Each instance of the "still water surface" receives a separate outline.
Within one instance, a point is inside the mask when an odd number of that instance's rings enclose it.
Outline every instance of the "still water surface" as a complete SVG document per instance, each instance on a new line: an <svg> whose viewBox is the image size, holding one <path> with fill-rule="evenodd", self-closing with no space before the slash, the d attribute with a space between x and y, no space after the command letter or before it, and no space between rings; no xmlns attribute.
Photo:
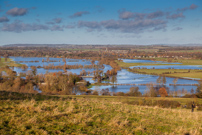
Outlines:
<svg viewBox="0 0 202 135"><path fill-rule="evenodd" d="M135 59L121 59L119 59L124 61L122 62L129 63L152 63L165 64L182 64L180 63L174 63L170 62L158 61L147 60Z"/></svg>

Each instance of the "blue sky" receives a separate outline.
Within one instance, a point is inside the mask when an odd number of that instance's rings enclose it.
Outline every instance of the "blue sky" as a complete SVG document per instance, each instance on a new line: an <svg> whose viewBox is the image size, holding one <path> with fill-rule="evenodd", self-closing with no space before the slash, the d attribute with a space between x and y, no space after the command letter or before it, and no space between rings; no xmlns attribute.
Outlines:
<svg viewBox="0 0 202 135"><path fill-rule="evenodd" d="M135 44L139 45L158 44L175 44L202 43L202 0L0 0L0 45L21 43L38 44Z"/></svg>

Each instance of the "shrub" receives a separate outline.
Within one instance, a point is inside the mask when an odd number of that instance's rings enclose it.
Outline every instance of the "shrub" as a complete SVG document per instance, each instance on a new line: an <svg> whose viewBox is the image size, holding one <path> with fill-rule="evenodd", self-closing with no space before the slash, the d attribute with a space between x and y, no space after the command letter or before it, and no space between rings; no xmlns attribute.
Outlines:
<svg viewBox="0 0 202 135"><path fill-rule="evenodd" d="M192 108L193 101L190 101L186 103L186 105L187 107L185 108L190 109ZM201 105L197 102L195 102L195 106L199 106Z"/></svg>
<svg viewBox="0 0 202 135"><path fill-rule="evenodd" d="M182 96L182 98L196 98L196 94L184 94L186 95Z"/></svg>
<svg viewBox="0 0 202 135"><path fill-rule="evenodd" d="M125 96L125 93L123 92L118 92L117 91L116 96Z"/></svg>
<svg viewBox="0 0 202 135"><path fill-rule="evenodd" d="M155 89L154 85L156 84L149 83L148 85L147 83L147 88L145 92L144 96L149 97L157 97L158 93L159 92Z"/></svg>
<svg viewBox="0 0 202 135"><path fill-rule="evenodd" d="M98 91L94 90L92 93L92 95L98 95Z"/></svg>
<svg viewBox="0 0 202 135"><path fill-rule="evenodd" d="M197 110L198 110L202 111L202 104L198 105L197 106Z"/></svg>
<svg viewBox="0 0 202 135"><path fill-rule="evenodd" d="M159 100L157 101L153 104L163 108L171 108L169 107L173 108L176 108L180 106L180 103L177 101L161 100Z"/></svg>
<svg viewBox="0 0 202 135"><path fill-rule="evenodd" d="M139 92L139 87L131 87L129 92L125 93L129 96L133 96L137 97L142 96L141 92Z"/></svg>
<svg viewBox="0 0 202 135"><path fill-rule="evenodd" d="M109 89L108 88L106 89L102 89L100 92L101 95L110 95Z"/></svg>
<svg viewBox="0 0 202 135"><path fill-rule="evenodd" d="M139 105L146 106L158 106L164 108L176 108L180 106L181 104L177 101L163 100L156 100L158 101L148 100L142 99L142 100L130 102L126 102L129 104Z"/></svg>

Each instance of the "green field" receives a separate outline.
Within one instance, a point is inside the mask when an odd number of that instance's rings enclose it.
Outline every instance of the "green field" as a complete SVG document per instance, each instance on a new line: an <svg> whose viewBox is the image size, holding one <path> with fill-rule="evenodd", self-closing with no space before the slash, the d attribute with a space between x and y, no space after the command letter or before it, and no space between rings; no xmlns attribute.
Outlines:
<svg viewBox="0 0 202 135"><path fill-rule="evenodd" d="M18 64L13 61L11 61L13 60L8 58L6 62L5 63L5 58L1 58L0 65L0 67L9 66L13 66L17 67L22 65L20 64Z"/></svg>
<svg viewBox="0 0 202 135"><path fill-rule="evenodd" d="M89 96L62 96L66 98L50 98L46 97L36 98L40 95L33 96L33 94L31 99L29 95L22 96L22 94L14 95L12 97L12 92L6 95L4 92L5 99L3 99L1 95L0 106L0 134L121 134L127 134L125 135L134 134L160 134L158 135L167 134L183 134L188 133L197 135L202 134L202 111L196 111L192 113L190 109L177 109L154 107L144 106L140 106L124 103L122 97L111 97ZM139 100L139 98L130 98L134 100Z"/></svg>
<svg viewBox="0 0 202 135"><path fill-rule="evenodd" d="M183 63L179 65L202 65L202 60L196 59L176 59L169 62L172 62ZM167 58L156 58L152 60L159 61L166 61L169 59Z"/></svg>
<svg viewBox="0 0 202 135"><path fill-rule="evenodd" d="M169 65L171 64L166 64L152 63L130 63L120 62L116 60L115 62L117 62L117 63L120 67L125 68L133 66L150 66L148 65L152 66L153 64L153 66L160 65Z"/></svg>
<svg viewBox="0 0 202 135"><path fill-rule="evenodd" d="M182 78L186 77L189 78L193 78L202 79L202 71L198 70L194 70L178 69L135 69L131 72L146 74L161 75L163 75L162 74L169 77L177 77ZM150 63L128 63L116 61L119 65L119 66L123 68L127 68L133 66L151 66L166 65L171 65L169 64ZM183 63L181 65L202 65L202 60L198 60L192 59L183 60L179 59L180 60L175 60L171 61L174 62ZM150 60L161 61L167 61L167 58L155 58ZM171 64L174 65L179 65L179 64ZM165 72L169 72L170 73L165 73Z"/></svg>
<svg viewBox="0 0 202 135"><path fill-rule="evenodd" d="M132 66L149 66L164 65L170 65L170 64L166 64L154 63L130 63L120 62L116 60L116 61L119 65L119 66L124 68ZM202 65L202 60L189 59L183 60L184 59L180 59L178 60L174 60L169 62L182 63L181 65ZM167 58L153 58L150 60L159 61L167 61ZM172 64L173 65L180 65L179 64Z"/></svg>
<svg viewBox="0 0 202 135"><path fill-rule="evenodd" d="M133 69L132 72L146 74L158 75L162 75L170 77L179 77L184 78L182 77L193 78L202 79L202 71L200 70L196 70L180 69Z"/></svg>

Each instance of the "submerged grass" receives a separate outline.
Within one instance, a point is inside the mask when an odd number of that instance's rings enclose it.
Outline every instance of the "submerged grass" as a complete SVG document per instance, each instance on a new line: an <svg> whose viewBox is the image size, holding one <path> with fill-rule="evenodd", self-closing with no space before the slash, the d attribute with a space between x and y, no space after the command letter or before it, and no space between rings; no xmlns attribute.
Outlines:
<svg viewBox="0 0 202 135"><path fill-rule="evenodd" d="M51 99L39 100L32 99L20 100L0 100L0 134L128 134L182 134L189 133L195 135L202 134L202 112L197 112L191 113L191 110L177 109L168 109L156 107L139 106L126 104L116 100L111 100L109 101L104 98L100 99L96 98L88 98L86 95L86 98L68 98L61 100L60 98L56 100Z"/></svg>

